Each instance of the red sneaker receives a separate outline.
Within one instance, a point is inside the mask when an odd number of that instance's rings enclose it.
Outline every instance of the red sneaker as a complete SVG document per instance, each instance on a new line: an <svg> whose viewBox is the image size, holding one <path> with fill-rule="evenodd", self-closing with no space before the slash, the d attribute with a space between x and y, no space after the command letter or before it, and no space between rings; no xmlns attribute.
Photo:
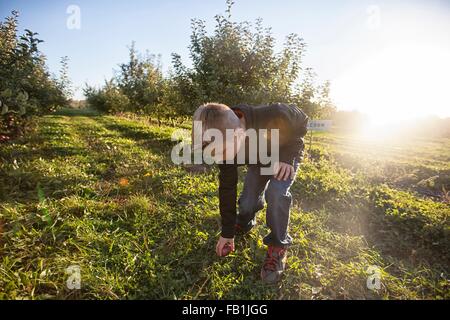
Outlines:
<svg viewBox="0 0 450 320"><path fill-rule="evenodd" d="M281 247L269 246L268 250L263 266L261 270L261 278L263 282L270 284L276 283L280 280L283 273L286 267L287 253L287 249Z"/></svg>

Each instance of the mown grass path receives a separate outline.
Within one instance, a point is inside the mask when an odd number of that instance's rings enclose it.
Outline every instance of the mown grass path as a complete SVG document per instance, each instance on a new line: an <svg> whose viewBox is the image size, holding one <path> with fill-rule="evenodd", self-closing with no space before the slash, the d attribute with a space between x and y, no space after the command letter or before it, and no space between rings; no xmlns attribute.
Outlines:
<svg viewBox="0 0 450 320"><path fill-rule="evenodd" d="M448 268L449 264L449 209L448 204L421 197L412 190L377 180L378 174L362 175L363 166L350 165L337 155L330 152L326 140L313 149L313 159L304 161L293 188L294 200L291 221L291 234L295 240L289 254L289 269L279 286L265 286L259 280L259 270L266 251L261 241L267 230L264 225L264 212L260 213L258 227L249 236L237 238L237 252L226 258L215 257L214 250L219 228L216 170L200 176L190 175L170 161L170 150L175 143L170 138L174 128L151 126L143 121L91 113L72 112L40 118L35 133L13 143L0 145L0 298L126 299L143 298L170 299L241 299L424 298L449 298ZM72 265L81 266L81 290L68 290L66 268ZM367 288L367 268L373 265L379 267L382 277L380 289L374 291ZM441 173L443 160L436 164Z"/></svg>

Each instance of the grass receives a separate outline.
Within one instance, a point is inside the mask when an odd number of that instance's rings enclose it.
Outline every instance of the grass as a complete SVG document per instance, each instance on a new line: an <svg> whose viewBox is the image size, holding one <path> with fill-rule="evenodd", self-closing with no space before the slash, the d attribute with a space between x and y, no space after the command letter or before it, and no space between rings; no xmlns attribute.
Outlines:
<svg viewBox="0 0 450 320"><path fill-rule="evenodd" d="M263 211L258 217L258 226L250 235L236 238L237 251L227 258L215 257L214 250L220 227L217 192L217 169L202 175L192 175L170 162L170 150L175 143L170 138L174 127L150 125L141 119L101 115L91 111L78 110L40 118L35 132L19 140L0 146L0 299L337 299L449 299L449 206L448 202L450 146L449 140L415 141L409 144L396 142L367 144L354 137L334 134L316 134L309 158L304 160L292 190L294 199L290 227L294 242L289 254L289 269L278 286L265 286L259 280L259 270L265 254L262 238L267 232ZM81 270L81 290L68 290L66 268L77 264ZM368 268L374 264L381 271L381 287L375 291L367 288Z"/></svg>

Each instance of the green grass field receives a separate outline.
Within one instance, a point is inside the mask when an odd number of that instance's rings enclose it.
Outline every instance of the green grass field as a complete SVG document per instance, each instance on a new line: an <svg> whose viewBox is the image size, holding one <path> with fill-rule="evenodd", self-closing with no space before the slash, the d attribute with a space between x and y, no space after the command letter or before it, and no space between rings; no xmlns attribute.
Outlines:
<svg viewBox="0 0 450 320"><path fill-rule="evenodd" d="M260 266L266 252L261 239L266 233L264 210L260 213L258 226L251 234L236 240L236 252L225 258L215 257L214 248L220 230L217 191L217 169L202 175L192 175L170 161L172 127L151 125L142 120L100 115L93 112L73 111L39 118L35 131L20 140L0 146L0 299L13 299L285 299L450 299L449 271L450 261L449 217L450 161L450 140L408 140L368 141L340 134L316 134L307 159L303 162L292 190L294 199L290 227L294 242L289 254L289 268L279 286L266 286L259 281ZM81 290L68 290L66 268L77 264L81 269ZM377 266L381 273L381 287L377 291L366 288L369 266Z"/></svg>

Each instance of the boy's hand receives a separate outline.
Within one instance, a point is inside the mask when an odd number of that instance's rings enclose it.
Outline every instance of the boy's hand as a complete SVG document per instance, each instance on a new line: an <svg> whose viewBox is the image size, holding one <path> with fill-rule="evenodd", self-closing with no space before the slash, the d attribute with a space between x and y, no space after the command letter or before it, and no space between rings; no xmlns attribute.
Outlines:
<svg viewBox="0 0 450 320"><path fill-rule="evenodd" d="M293 179L294 179L295 171L293 166L289 164L282 162L280 162L275 164L275 173L274 175L277 180L282 180L286 181L288 178Z"/></svg>
<svg viewBox="0 0 450 320"><path fill-rule="evenodd" d="M216 253L217 255L222 257L227 255L231 252L234 251L234 238L226 238L220 237L217 243L216 248Z"/></svg>

